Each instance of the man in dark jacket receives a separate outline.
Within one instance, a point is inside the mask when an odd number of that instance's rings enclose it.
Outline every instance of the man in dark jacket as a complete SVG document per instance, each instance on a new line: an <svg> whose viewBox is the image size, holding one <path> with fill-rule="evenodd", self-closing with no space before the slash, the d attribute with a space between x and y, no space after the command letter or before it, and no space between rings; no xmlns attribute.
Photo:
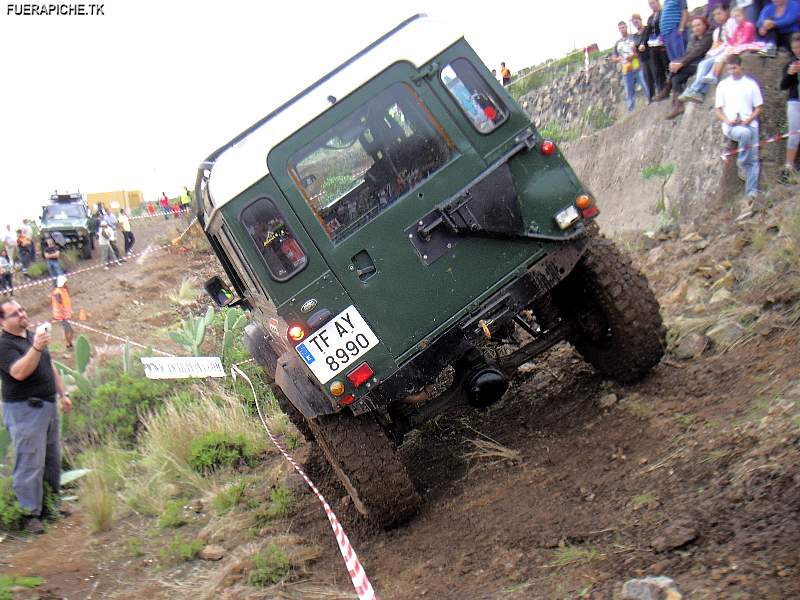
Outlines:
<svg viewBox="0 0 800 600"><path fill-rule="evenodd" d="M677 99L682 93L687 82L696 72L698 65L712 46L712 33L704 16L697 16L691 20L692 33L686 53L678 59L669 63L670 78L672 94L672 108L666 119L673 119L684 112L684 105Z"/></svg>
<svg viewBox="0 0 800 600"><path fill-rule="evenodd" d="M25 309L14 300L3 300L0 304L0 380L2 386L2 407L3 421L11 436L14 449L15 461L13 473L13 488L20 506L27 513L25 528L34 533L43 533L44 529L40 519L43 507L44 482L48 483L55 494L59 493L60 467L59 417L57 401L65 412L71 409L71 401L65 392L60 378L51 361L47 346L50 340L49 327L40 326L35 334L28 331L29 323Z"/></svg>

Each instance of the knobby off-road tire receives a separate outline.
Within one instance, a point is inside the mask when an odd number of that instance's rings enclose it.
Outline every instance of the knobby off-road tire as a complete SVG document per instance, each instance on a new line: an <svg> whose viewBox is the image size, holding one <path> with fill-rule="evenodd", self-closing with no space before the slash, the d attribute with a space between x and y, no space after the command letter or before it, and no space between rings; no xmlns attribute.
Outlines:
<svg viewBox="0 0 800 600"><path fill-rule="evenodd" d="M422 501L398 456L393 444L370 415L354 416L350 414L342 413L322 416L308 422L319 444L337 476L349 494L357 510L371 521L385 528L402 524L414 515Z"/></svg>
<svg viewBox="0 0 800 600"><path fill-rule="evenodd" d="M666 348L665 330L659 311L659 305L644 275L633 266L628 255L618 249L614 243L597 234L591 240L588 249L560 292L559 299L567 317L575 317L575 326L569 340L586 360L604 375L621 382L631 382L643 377L661 360Z"/></svg>

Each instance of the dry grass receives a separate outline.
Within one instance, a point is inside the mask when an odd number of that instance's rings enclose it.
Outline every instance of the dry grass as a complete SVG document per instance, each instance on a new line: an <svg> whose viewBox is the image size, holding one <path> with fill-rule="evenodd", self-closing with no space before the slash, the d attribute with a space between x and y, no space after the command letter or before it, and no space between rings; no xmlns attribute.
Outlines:
<svg viewBox="0 0 800 600"><path fill-rule="evenodd" d="M199 295L199 291L195 284L195 280L192 278L185 278L182 282L177 292L168 294L168 297L171 302L182 307L190 306L194 305L197 300Z"/></svg>
<svg viewBox="0 0 800 600"><path fill-rule="evenodd" d="M464 458L471 460L475 460L486 461L490 464L505 462L517 463L522 461L522 455L520 451L515 449L509 448L493 440L475 439L466 440L474 449L463 454Z"/></svg>
<svg viewBox="0 0 800 600"><path fill-rule="evenodd" d="M554 553L553 558L553 562L545 566L548 567L561 567L587 563L607 557L599 549L589 546L585 547L575 546L564 546L557 549Z"/></svg>
<svg viewBox="0 0 800 600"><path fill-rule="evenodd" d="M197 386L192 389L197 396L191 403L167 403L158 410L143 416L143 431L138 450L140 458L137 481L128 485L128 497L132 505L139 511L148 514L158 514L163 506L164 499L180 494L199 495L213 492L218 486L220 477L203 475L194 471L190 465L192 440L207 432L217 432L233 436L242 434L257 452L266 450L266 438L259 422L247 414L239 400L228 394L221 388L217 386L212 396Z"/></svg>

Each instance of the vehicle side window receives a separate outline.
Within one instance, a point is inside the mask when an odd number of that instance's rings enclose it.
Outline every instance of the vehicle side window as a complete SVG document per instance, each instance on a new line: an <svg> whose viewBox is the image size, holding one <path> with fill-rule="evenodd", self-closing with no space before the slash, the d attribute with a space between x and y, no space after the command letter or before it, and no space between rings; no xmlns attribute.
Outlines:
<svg viewBox="0 0 800 600"><path fill-rule="evenodd" d="M337 243L356 231L449 162L456 153L455 146L413 89L407 84L395 83L346 116L322 135L293 155L290 160L289 174L333 242Z"/></svg>
<svg viewBox="0 0 800 600"><path fill-rule="evenodd" d="M242 210L240 219L242 223L265 262L270 275L277 281L286 281L306 266L307 258L305 253L281 214L273 202L266 198L260 198Z"/></svg>
<svg viewBox="0 0 800 600"><path fill-rule="evenodd" d="M508 117L508 110L491 88L481 76L473 65L466 58L457 58L443 68L441 72L441 79L443 83L477 131L482 134L489 134L502 124Z"/></svg>

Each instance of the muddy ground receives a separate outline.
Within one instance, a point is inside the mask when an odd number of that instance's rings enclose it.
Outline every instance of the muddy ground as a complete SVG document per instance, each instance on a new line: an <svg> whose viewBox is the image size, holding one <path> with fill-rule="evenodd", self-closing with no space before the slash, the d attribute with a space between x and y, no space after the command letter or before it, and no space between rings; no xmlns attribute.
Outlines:
<svg viewBox="0 0 800 600"><path fill-rule="evenodd" d="M796 407L800 396L797 322L782 322L726 349L708 347L699 357L682 360L670 354L645 381L623 387L603 379L564 343L534 365L526 365L503 400L483 412L454 407L414 434L402 448L402 456L426 500L419 515L406 526L387 532L375 530L359 519L316 451L306 446L299 454L344 524L380 599L616 599L624 580L638 576L662 574L674 578L689 598L786 599L800 597L800 477L797 470L800 445ZM36 592L18 592L17 598L355 598L320 503L306 494L299 514L284 523L283 530L320 546L319 556L296 582L260 592L242 585L234 537L225 546L229 554L219 563L195 562L169 569L149 555L133 557L125 550L125 540L149 527L140 517L127 517L106 534L90 534L79 509L40 538L7 536L0 545L0 573L37 574L46 580ZM69 282L78 305L87 309L91 326L177 353L163 332L179 312L166 298L190 271L201 276L214 268L206 254L161 251L138 265L131 262L111 271L95 270ZM660 260L648 261L654 250L631 246L659 297L670 294L683 279L694 279L703 260L716 265L730 258L748 259L746 248L733 257L732 240L750 225L734 225L727 214L698 234L707 242L701 249L673 234L658 242ZM19 293L35 317L47 317L46 286ZM155 220L139 227L139 247L168 238L163 221ZM672 299L664 314L697 311L698 300ZM475 455L475 440L494 441L503 455ZM95 346L105 343L101 336L88 334Z"/></svg>

